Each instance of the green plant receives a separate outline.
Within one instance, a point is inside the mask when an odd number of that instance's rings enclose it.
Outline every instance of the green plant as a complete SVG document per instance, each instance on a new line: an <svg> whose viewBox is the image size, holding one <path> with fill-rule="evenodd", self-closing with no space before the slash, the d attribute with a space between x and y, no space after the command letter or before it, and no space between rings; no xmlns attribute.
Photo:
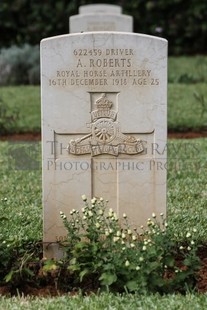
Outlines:
<svg viewBox="0 0 207 310"><path fill-rule="evenodd" d="M179 245L172 231L161 213L161 224L157 219L155 214L152 214L152 219L148 219L146 228L141 227L141 232L131 228L126 214L123 214L123 219L119 220L115 212L111 209L107 210L107 203L101 198L99 199L93 198L89 204L86 197L87 196L83 195L84 206L81 212L77 210L71 210L69 219L62 211L60 215L68 232L68 237L65 244L63 244L66 254L67 269L73 274L77 283L87 283L92 281L96 288L100 286L109 288L115 291L124 291L122 290L143 292L147 291L154 292L160 292L183 291L187 288L192 288L195 280L195 272L198 268L199 262L196 252L197 248L193 235L197 231L188 232L186 236L186 243Z"/></svg>

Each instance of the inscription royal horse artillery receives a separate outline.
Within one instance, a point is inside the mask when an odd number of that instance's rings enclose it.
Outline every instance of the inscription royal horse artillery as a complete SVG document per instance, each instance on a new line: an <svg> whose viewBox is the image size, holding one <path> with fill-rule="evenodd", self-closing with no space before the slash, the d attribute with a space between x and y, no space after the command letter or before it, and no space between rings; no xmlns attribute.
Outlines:
<svg viewBox="0 0 207 310"><path fill-rule="evenodd" d="M108 154L116 156L120 154L127 154L131 155L141 153L144 151L142 141L132 136L123 134L121 131L119 122L116 121L117 116L117 112L111 109L113 105L112 101L108 99L104 92L96 102L97 109L91 112L91 119L92 121L90 125L91 131L88 135L86 135L81 138L74 140L70 140L68 147L68 152L75 155L90 154L90 152L92 156L96 156L102 154Z"/></svg>

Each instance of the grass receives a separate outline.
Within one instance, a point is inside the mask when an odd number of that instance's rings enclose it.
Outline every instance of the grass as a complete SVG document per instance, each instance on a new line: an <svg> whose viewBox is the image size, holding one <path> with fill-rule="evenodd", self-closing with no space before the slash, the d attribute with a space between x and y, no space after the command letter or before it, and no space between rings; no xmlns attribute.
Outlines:
<svg viewBox="0 0 207 310"><path fill-rule="evenodd" d="M188 85L184 84L169 84L168 89L168 130L181 131L193 130L197 131L202 130L207 130L207 88L206 84L197 84ZM203 102L197 98L196 94L202 98L203 97L205 101Z"/></svg>
<svg viewBox="0 0 207 310"><path fill-rule="evenodd" d="M7 109L12 111L16 109L19 116L16 122L9 127L8 130L9 133L13 133L36 132L40 132L41 125L40 106L40 88L37 86L12 86L10 87L2 87L0 90L0 97L5 105L6 105Z"/></svg>
<svg viewBox="0 0 207 310"><path fill-rule="evenodd" d="M178 239L182 239L189 229L194 226L197 230L197 238L199 242L206 240L207 222L206 220L207 216L207 182L206 178L207 162L206 156L207 152L207 139L195 139L193 140L170 140L168 143L168 162L169 166L168 175L168 212L169 222L171 222L174 227L175 231L177 231Z"/></svg>
<svg viewBox="0 0 207 310"><path fill-rule="evenodd" d="M18 156L18 152L14 152L17 147L21 150L21 144L6 143L0 143L0 172L1 176L0 197L0 219L1 223L0 234L6 240L26 240L24 241L38 240L42 240L42 214L41 191L41 170L20 170L21 166L17 171L15 166L14 157ZM25 158L25 152L23 148L21 155ZM40 154L40 145L36 143L35 146L37 146ZM28 144L29 147L32 144Z"/></svg>
<svg viewBox="0 0 207 310"><path fill-rule="evenodd" d="M161 296L157 294L151 295L131 295L127 294L121 295L116 295L109 293L103 293L99 295L93 295L84 297L80 295L72 296L62 296L54 298L46 298L48 299L40 298L21 297L5 298L0 298L0 310L11 310L16 309L21 310L25 309L30 310L42 309L55 310L77 309L84 310L129 310L172 310L176 309L180 310L199 309L203 310L207 308L207 295L189 294L185 296L179 295L169 295Z"/></svg>
<svg viewBox="0 0 207 310"><path fill-rule="evenodd" d="M182 83L186 84L201 83L207 82L207 58L206 56L202 56L196 55L198 56L185 57L187 56L173 57L169 57L168 64L168 82L171 83Z"/></svg>

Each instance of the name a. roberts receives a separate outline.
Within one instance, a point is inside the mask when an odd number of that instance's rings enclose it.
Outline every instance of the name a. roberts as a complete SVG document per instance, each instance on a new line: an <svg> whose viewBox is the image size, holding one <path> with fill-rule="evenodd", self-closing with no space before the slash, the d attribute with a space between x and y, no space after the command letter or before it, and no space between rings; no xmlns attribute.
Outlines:
<svg viewBox="0 0 207 310"><path fill-rule="evenodd" d="M105 58L106 59L89 59L89 66L92 67L107 67L111 68L124 67L131 67L132 65L131 59L119 59L113 58L109 59Z"/></svg>

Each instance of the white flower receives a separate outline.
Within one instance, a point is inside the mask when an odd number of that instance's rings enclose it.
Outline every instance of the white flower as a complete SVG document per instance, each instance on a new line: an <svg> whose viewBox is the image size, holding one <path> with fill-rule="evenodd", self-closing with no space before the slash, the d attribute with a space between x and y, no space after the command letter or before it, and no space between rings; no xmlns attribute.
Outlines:
<svg viewBox="0 0 207 310"><path fill-rule="evenodd" d="M60 215L63 215L64 214L61 210L60 213Z"/></svg>
<svg viewBox="0 0 207 310"><path fill-rule="evenodd" d="M142 250L145 251L146 251L147 247L145 246L143 246Z"/></svg>
<svg viewBox="0 0 207 310"><path fill-rule="evenodd" d="M123 217L123 218L127 218L127 216L124 212Z"/></svg>
<svg viewBox="0 0 207 310"><path fill-rule="evenodd" d="M130 264L131 263L127 260L126 259L125 265L127 268Z"/></svg>
<svg viewBox="0 0 207 310"><path fill-rule="evenodd" d="M99 215L103 215L103 210L99 210L98 214L99 212Z"/></svg>
<svg viewBox="0 0 207 310"><path fill-rule="evenodd" d="M154 213L152 213L152 217L155 218L156 218L156 214Z"/></svg>
<svg viewBox="0 0 207 310"><path fill-rule="evenodd" d="M182 246L180 246L179 249L182 250L185 248Z"/></svg>
<svg viewBox="0 0 207 310"><path fill-rule="evenodd" d="M125 251L126 248L124 247L123 246L122 251Z"/></svg>
<svg viewBox="0 0 207 310"><path fill-rule="evenodd" d="M83 214L85 211L86 211L84 206L82 209Z"/></svg>
<svg viewBox="0 0 207 310"><path fill-rule="evenodd" d="M114 213L112 209L110 207L108 214L109 217L113 217Z"/></svg>
<svg viewBox="0 0 207 310"><path fill-rule="evenodd" d="M121 238L118 237L113 237L113 241L116 242Z"/></svg>
<svg viewBox="0 0 207 310"><path fill-rule="evenodd" d="M110 234L114 232L113 231L110 227L109 232Z"/></svg>
<svg viewBox="0 0 207 310"><path fill-rule="evenodd" d="M123 232L121 236L123 240L124 238L125 240L126 236Z"/></svg>
<svg viewBox="0 0 207 310"><path fill-rule="evenodd" d="M130 245L131 248L134 248L135 246L132 242Z"/></svg>
<svg viewBox="0 0 207 310"><path fill-rule="evenodd" d="M88 219L87 218L84 214L83 219L84 220Z"/></svg>
<svg viewBox="0 0 207 310"><path fill-rule="evenodd" d="M195 228L193 228L193 232L197 232L197 229Z"/></svg>
<svg viewBox="0 0 207 310"><path fill-rule="evenodd" d="M187 238L191 237L191 233L189 231L186 235L186 239Z"/></svg>
<svg viewBox="0 0 207 310"><path fill-rule="evenodd" d="M98 223L95 224L96 228L98 228L99 229L101 225Z"/></svg>
<svg viewBox="0 0 207 310"><path fill-rule="evenodd" d="M166 227L168 227L168 223L166 221L165 226Z"/></svg>
<svg viewBox="0 0 207 310"><path fill-rule="evenodd" d="M137 265L136 270L139 271L140 269L139 265L138 267Z"/></svg>
<svg viewBox="0 0 207 310"><path fill-rule="evenodd" d="M138 239L137 238L134 234L132 237L133 242L134 241Z"/></svg>
<svg viewBox="0 0 207 310"><path fill-rule="evenodd" d="M105 200L101 197L100 200L101 201Z"/></svg>
<svg viewBox="0 0 207 310"><path fill-rule="evenodd" d="M91 211L89 211L88 214L89 217L92 217L93 216L93 212Z"/></svg>
<svg viewBox="0 0 207 310"><path fill-rule="evenodd" d="M190 245L189 247L188 245L187 250L190 251L191 249Z"/></svg>
<svg viewBox="0 0 207 310"><path fill-rule="evenodd" d="M139 257L139 261L142 262L144 261L144 258L143 257Z"/></svg>
<svg viewBox="0 0 207 310"><path fill-rule="evenodd" d="M94 196L91 200L91 203L94 204L95 204L97 200Z"/></svg>
<svg viewBox="0 0 207 310"><path fill-rule="evenodd" d="M121 232L119 231L118 230L116 234L119 238L121 236Z"/></svg>
<svg viewBox="0 0 207 310"><path fill-rule="evenodd" d="M160 216L163 217L164 215L164 213L160 213Z"/></svg>
<svg viewBox="0 0 207 310"><path fill-rule="evenodd" d="M152 225L153 227L154 223L151 219L148 219L147 224L149 226L151 226Z"/></svg>
<svg viewBox="0 0 207 310"><path fill-rule="evenodd" d="M82 195L81 197L83 201L87 201L87 199L86 195Z"/></svg>
<svg viewBox="0 0 207 310"><path fill-rule="evenodd" d="M143 229L143 225L139 226L142 228L140 229Z"/></svg>
<svg viewBox="0 0 207 310"><path fill-rule="evenodd" d="M129 234L127 235L132 235L132 232L129 228L127 232Z"/></svg>
<svg viewBox="0 0 207 310"><path fill-rule="evenodd" d="M191 244L192 245L196 244L195 243L192 239Z"/></svg>
<svg viewBox="0 0 207 310"><path fill-rule="evenodd" d="M110 236L108 235L110 234L108 230L106 230L105 233L106 236Z"/></svg>

